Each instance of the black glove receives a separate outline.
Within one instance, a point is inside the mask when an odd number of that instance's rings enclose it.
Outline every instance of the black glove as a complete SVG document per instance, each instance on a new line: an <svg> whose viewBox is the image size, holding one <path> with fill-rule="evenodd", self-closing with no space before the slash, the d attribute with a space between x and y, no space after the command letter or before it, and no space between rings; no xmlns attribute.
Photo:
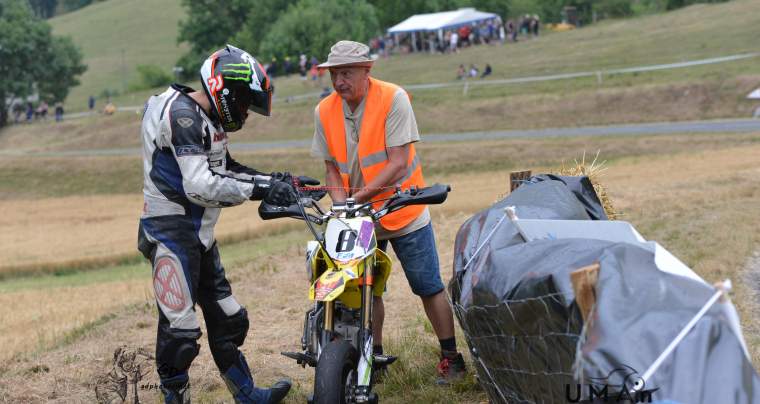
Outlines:
<svg viewBox="0 0 760 404"><path fill-rule="evenodd" d="M289 172L273 172L268 175L272 178L272 180L291 182L292 176Z"/></svg>
<svg viewBox="0 0 760 404"><path fill-rule="evenodd" d="M292 184L288 182L275 180L273 178L269 191L262 201L268 204L278 206L287 206L296 203L296 193Z"/></svg>
<svg viewBox="0 0 760 404"><path fill-rule="evenodd" d="M272 180L265 177L256 176L253 178L254 188L251 197L248 199L256 201L264 199L270 191L272 186Z"/></svg>

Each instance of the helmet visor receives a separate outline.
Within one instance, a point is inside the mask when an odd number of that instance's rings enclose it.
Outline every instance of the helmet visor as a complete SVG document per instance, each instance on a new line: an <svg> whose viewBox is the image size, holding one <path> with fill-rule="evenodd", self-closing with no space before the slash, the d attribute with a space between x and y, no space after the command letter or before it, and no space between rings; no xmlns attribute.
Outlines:
<svg viewBox="0 0 760 404"><path fill-rule="evenodd" d="M250 104L248 108L252 111L265 116L271 116L271 110L272 96L274 89L272 85L270 85L263 91L251 91L251 97Z"/></svg>

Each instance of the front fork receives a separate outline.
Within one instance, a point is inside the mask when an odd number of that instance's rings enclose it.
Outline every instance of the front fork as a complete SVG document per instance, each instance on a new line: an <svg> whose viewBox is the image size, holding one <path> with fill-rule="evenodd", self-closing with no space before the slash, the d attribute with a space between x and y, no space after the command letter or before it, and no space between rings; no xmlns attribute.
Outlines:
<svg viewBox="0 0 760 404"><path fill-rule="evenodd" d="M362 284L362 309L360 317L361 327L359 335L360 340L357 344L360 353L357 376L357 383L355 393L355 398L357 403L369 402L372 398L370 392L373 358L372 315L373 297L374 266L369 260L364 263L371 269L363 271ZM328 301L324 303L324 331L322 334L321 346L326 346L331 340L334 334L334 321L335 301Z"/></svg>
<svg viewBox="0 0 760 404"><path fill-rule="evenodd" d="M361 320L362 328L360 333L361 339L358 345L360 348L360 355L358 367L356 395L357 402L365 402L369 401L370 395L370 389L373 360L372 312L373 304L373 293L374 267L368 259L365 263L367 266L363 272L362 287L362 307Z"/></svg>

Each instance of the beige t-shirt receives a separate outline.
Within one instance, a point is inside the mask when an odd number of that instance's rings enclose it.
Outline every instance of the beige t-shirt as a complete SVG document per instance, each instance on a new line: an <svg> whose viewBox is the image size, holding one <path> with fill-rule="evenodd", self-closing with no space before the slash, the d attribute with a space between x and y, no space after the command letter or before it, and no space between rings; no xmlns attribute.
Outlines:
<svg viewBox="0 0 760 404"><path fill-rule="evenodd" d="M409 98L404 90L399 88L394 96L390 110L386 119L386 130L385 134L386 148L400 146L420 140L416 121ZM345 118L345 127L348 165L349 171L349 187L354 188L364 188L365 182L360 168L358 153L359 132L365 104L363 100L353 113L346 102L342 101L343 110ZM378 225L376 227L376 233L378 240L390 239L408 234L425 226L430 222L430 215L427 206L418 217L401 229L391 232ZM319 118L319 104L315 109L315 131L313 139L311 153L313 157L329 161L333 160L327 145L324 129Z"/></svg>

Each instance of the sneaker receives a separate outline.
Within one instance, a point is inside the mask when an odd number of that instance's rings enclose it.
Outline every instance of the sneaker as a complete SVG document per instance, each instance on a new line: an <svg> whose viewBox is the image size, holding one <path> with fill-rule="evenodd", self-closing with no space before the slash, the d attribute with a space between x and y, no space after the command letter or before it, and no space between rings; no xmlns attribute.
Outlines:
<svg viewBox="0 0 760 404"><path fill-rule="evenodd" d="M463 358L460 353L447 353L449 352L443 354L441 359L436 368L439 376L436 381L436 384L441 385L447 385L455 381L462 379L466 373L466 366Z"/></svg>

